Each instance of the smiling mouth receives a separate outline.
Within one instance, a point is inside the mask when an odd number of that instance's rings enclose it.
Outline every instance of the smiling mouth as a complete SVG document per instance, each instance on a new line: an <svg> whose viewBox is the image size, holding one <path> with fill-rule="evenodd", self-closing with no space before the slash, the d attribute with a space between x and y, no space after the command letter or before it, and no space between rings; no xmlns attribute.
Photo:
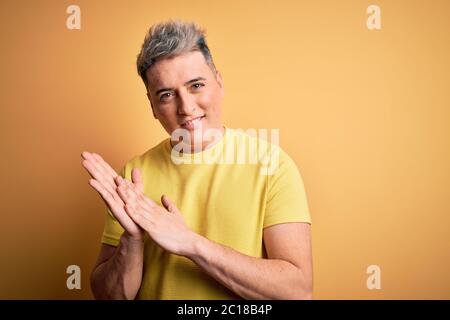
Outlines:
<svg viewBox="0 0 450 320"><path fill-rule="evenodd" d="M181 127L185 127L186 128L195 126L205 117L204 115L199 117L198 117L194 119L187 121L181 124Z"/></svg>

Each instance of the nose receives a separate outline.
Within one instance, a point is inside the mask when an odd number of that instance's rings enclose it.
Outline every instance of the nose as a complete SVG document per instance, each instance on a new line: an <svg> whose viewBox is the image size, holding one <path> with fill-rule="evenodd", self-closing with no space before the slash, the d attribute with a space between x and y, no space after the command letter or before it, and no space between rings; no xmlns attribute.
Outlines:
<svg viewBox="0 0 450 320"><path fill-rule="evenodd" d="M195 100L193 96L187 92L180 92L178 96L178 106L177 110L178 114L182 115L186 115L188 116L193 114L196 108Z"/></svg>

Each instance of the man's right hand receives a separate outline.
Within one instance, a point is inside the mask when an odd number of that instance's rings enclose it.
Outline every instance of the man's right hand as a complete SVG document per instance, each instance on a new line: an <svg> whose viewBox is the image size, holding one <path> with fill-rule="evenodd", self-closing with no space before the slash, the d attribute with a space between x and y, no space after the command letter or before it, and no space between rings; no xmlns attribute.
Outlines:
<svg viewBox="0 0 450 320"><path fill-rule="evenodd" d="M125 210L123 201L117 192L116 178L118 175L106 161L99 155L95 153L82 152L82 164L92 178L89 180L89 184L99 193L107 206L117 220L124 229L125 230L124 235L134 240L143 241L145 233L145 231L133 221ZM132 183L128 182L135 191L139 193L143 193L143 181L139 170L135 168L132 171Z"/></svg>

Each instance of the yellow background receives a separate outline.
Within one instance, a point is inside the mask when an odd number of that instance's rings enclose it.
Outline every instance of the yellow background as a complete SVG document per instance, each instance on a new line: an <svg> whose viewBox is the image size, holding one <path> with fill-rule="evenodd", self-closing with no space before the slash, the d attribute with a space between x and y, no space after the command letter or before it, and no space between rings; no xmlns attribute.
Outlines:
<svg viewBox="0 0 450 320"><path fill-rule="evenodd" d="M450 298L450 93L450 1L438 1L174 1L8 1L0 1L1 76L0 91L1 187L0 298L48 298L69 299L90 298L89 275L97 256L104 219L104 204L88 184L88 175L81 166L80 153L85 150L98 152L117 169L133 156L143 152L168 136L158 122L153 119L141 80L135 70L135 61L146 31L151 24L170 18L192 20L205 27L215 62L224 77L226 92L223 113L224 124L234 128L279 128L281 145L296 162L304 179L313 221L313 243L315 299ZM66 267L72 264L80 265L82 273L82 290L66 289ZM377 4L381 9L382 29L371 31L366 28L367 6ZM81 30L68 30L66 9L72 3L81 7ZM366 268L373 263L381 268L381 290L368 290Z"/></svg>

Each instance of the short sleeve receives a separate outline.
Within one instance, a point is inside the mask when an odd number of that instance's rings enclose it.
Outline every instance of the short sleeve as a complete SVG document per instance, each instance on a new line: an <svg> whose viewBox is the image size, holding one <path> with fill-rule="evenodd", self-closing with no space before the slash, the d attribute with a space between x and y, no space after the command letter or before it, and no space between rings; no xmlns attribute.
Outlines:
<svg viewBox="0 0 450 320"><path fill-rule="evenodd" d="M307 201L306 194L302 178L298 169L295 163L284 151L280 149L278 167L274 174L268 176L268 186L266 207L263 226L264 228L276 224L292 222L300 222L311 223L311 219Z"/></svg>
<svg viewBox="0 0 450 320"><path fill-rule="evenodd" d="M105 223L103 232L101 240L102 243L114 246L118 246L119 242L120 242L120 238L124 231L123 227L120 224L110 211L108 207L106 207L106 212ZM119 173L120 176L126 178L126 167L125 165Z"/></svg>

